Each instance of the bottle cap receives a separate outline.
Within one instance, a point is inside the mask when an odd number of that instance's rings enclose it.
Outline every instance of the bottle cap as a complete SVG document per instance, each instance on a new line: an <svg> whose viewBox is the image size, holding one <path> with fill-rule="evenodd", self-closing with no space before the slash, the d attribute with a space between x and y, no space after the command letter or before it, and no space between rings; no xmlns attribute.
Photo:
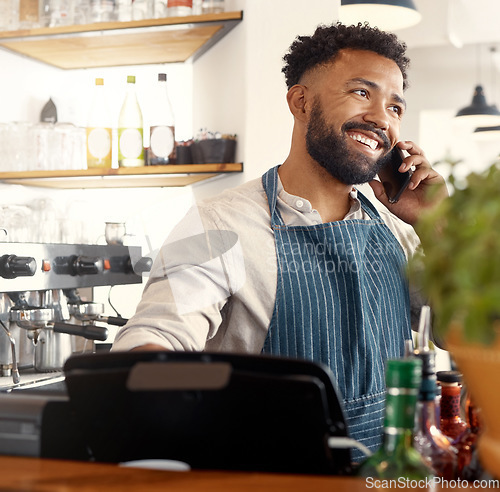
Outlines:
<svg viewBox="0 0 500 492"><path fill-rule="evenodd" d="M135 76L131 75L130 75L128 76L127 77L127 83L131 83L135 84Z"/></svg>
<svg viewBox="0 0 500 492"><path fill-rule="evenodd" d="M104 81L103 78L96 78L95 81L95 85L104 85Z"/></svg>
<svg viewBox="0 0 500 492"><path fill-rule="evenodd" d="M448 383L462 383L462 374L458 371L438 371L436 375L437 375L437 379L441 382Z"/></svg>
<svg viewBox="0 0 500 492"><path fill-rule="evenodd" d="M164 73L159 73L158 76L158 81L167 81L167 75Z"/></svg>
<svg viewBox="0 0 500 492"><path fill-rule="evenodd" d="M435 352L432 350L424 350L418 349L413 352L414 356L418 358L422 361L422 377L425 378L435 376Z"/></svg>
<svg viewBox="0 0 500 492"><path fill-rule="evenodd" d="M436 381L435 366L435 352L427 349L427 350L414 350L414 356L422 361L422 381L420 389L420 399L427 401L431 401L435 398L437 385Z"/></svg>
<svg viewBox="0 0 500 492"><path fill-rule="evenodd" d="M410 358L406 359L388 359L386 362L386 382L387 388L400 388L419 389L421 384L422 374L422 363L420 359L414 358Z"/></svg>

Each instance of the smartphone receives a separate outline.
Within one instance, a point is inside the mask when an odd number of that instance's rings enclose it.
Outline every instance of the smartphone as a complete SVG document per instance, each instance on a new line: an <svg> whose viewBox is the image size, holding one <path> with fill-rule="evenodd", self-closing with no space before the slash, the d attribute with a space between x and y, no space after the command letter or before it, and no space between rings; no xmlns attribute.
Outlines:
<svg viewBox="0 0 500 492"><path fill-rule="evenodd" d="M399 172L399 168L404 160L404 155L402 150L398 147L394 147L391 151L391 158L379 171L378 176L384 187L390 203L396 203L400 198L402 194L409 184L412 174L411 170L403 173Z"/></svg>

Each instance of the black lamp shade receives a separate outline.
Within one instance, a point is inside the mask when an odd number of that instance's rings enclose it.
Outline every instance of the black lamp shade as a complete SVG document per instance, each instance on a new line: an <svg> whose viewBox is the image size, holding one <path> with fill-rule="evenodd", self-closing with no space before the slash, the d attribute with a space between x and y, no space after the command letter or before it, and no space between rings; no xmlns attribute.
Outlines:
<svg viewBox="0 0 500 492"><path fill-rule="evenodd" d="M500 116L500 113L495 105L488 105L485 97L483 88L480 84L475 87L473 98L470 105L461 109L457 113L456 117L466 116L485 115Z"/></svg>
<svg viewBox="0 0 500 492"><path fill-rule="evenodd" d="M353 5L372 4L389 5L399 7L409 8L410 9L417 10L413 0L341 0L341 5Z"/></svg>
<svg viewBox="0 0 500 492"><path fill-rule="evenodd" d="M474 139L478 141L487 141L500 140L500 127L498 124L497 126L479 127L474 130Z"/></svg>
<svg viewBox="0 0 500 492"><path fill-rule="evenodd" d="M339 12L341 21L346 24L354 24L368 22L371 26L386 30L392 31L402 29L416 24L421 20L421 16L416 7L413 0L341 0L341 4Z"/></svg>

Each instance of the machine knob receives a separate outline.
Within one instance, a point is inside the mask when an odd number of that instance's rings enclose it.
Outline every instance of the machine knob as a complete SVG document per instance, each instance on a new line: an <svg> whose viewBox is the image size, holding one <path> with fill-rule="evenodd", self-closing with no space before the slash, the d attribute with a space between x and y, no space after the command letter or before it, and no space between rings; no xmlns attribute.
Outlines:
<svg viewBox="0 0 500 492"><path fill-rule="evenodd" d="M12 254L13 255L3 255L0 259L0 276L7 279L13 279L22 276L34 276L37 268L36 261L33 257L23 257Z"/></svg>
<svg viewBox="0 0 500 492"><path fill-rule="evenodd" d="M152 267L153 261L150 257L141 257L136 263L133 267L133 271L138 275L145 273L150 272Z"/></svg>
<svg viewBox="0 0 500 492"><path fill-rule="evenodd" d="M89 275L102 273L104 268L103 265L103 259L96 257L79 256L74 259L73 264L73 269L74 275Z"/></svg>

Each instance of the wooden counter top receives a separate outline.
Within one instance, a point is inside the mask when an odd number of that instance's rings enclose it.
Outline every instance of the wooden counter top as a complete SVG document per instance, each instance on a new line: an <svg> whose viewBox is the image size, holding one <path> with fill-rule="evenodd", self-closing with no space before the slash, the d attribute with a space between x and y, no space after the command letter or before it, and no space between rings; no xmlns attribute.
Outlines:
<svg viewBox="0 0 500 492"><path fill-rule="evenodd" d="M191 492L195 491L214 492L267 492L302 492L306 491L323 492L334 492L365 490L363 481L351 478L339 478L320 476L290 475L241 472L205 471L176 472L120 467L116 465L42 459L0 456L0 491L19 492L95 492L99 491L112 492Z"/></svg>
<svg viewBox="0 0 500 492"><path fill-rule="evenodd" d="M243 472L205 471L174 472L135 468L126 468L111 464L103 464L31 458L0 456L0 491L11 492L176 492L309 492L363 492L372 487L368 487L363 479L347 477L335 477ZM437 491L453 488L464 489L468 488L462 481L459 485L438 485L432 490ZM487 488L487 484L474 490Z"/></svg>

